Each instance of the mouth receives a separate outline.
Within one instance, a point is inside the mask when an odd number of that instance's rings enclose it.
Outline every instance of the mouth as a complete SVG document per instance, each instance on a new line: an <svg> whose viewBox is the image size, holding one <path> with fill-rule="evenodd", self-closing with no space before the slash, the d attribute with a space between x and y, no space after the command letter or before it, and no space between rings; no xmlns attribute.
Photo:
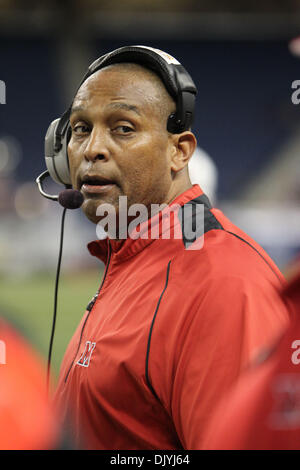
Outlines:
<svg viewBox="0 0 300 470"><path fill-rule="evenodd" d="M116 184L115 182L109 179L95 175L86 175L79 181L79 185L80 189L83 193L90 194L97 194L107 192L113 188Z"/></svg>

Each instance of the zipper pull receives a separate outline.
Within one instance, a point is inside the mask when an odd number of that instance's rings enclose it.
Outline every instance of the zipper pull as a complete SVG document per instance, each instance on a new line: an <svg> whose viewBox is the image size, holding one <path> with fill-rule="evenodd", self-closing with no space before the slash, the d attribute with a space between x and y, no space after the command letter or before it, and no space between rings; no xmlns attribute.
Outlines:
<svg viewBox="0 0 300 470"><path fill-rule="evenodd" d="M86 308L86 310L90 312L92 309L96 301L98 295L98 291L93 297L89 303L88 304Z"/></svg>

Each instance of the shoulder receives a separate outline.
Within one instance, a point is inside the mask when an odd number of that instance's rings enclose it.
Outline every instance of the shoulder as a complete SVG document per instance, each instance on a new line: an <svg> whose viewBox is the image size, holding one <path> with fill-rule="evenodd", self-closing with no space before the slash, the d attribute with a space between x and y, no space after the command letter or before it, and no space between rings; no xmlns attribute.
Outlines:
<svg viewBox="0 0 300 470"><path fill-rule="evenodd" d="M188 280L199 277L203 280L209 278L216 281L221 281L225 278L232 277L238 282L269 283L274 287L280 289L284 287L286 283L282 274L274 262L259 244L248 235L238 228L217 209L211 209L204 222L204 229L200 236L192 243L183 247L174 258L172 262L172 266L173 272L184 277Z"/></svg>

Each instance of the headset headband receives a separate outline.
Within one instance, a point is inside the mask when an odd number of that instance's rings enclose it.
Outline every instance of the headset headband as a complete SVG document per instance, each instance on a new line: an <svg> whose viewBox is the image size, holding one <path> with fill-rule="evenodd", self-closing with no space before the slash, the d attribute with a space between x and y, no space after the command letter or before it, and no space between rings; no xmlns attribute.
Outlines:
<svg viewBox="0 0 300 470"><path fill-rule="evenodd" d="M104 55L97 59L90 65L77 90L78 90L85 80L97 71L112 64L129 62L139 64L155 72L161 79L167 90L174 100L176 104L176 111L168 117L167 130L171 133L180 133L191 128L194 116L195 100L197 91L196 87L191 77L181 64L173 57L163 51L145 46L125 46ZM51 177L57 182L66 185L71 185L67 152L67 146L70 126L69 121L71 105L62 116L51 123L48 129L45 139L45 154L46 164Z"/></svg>

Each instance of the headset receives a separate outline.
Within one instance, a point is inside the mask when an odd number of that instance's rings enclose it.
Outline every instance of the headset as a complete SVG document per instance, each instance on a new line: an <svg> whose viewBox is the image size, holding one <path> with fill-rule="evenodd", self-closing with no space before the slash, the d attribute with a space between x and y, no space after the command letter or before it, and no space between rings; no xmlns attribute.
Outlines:
<svg viewBox="0 0 300 470"><path fill-rule="evenodd" d="M161 79L169 93L176 103L176 111L169 116L167 122L167 130L171 133L180 133L191 128L194 118L197 89L190 75L180 63L174 57L163 51L151 47L138 45L136 46L127 46L119 48L98 58L89 66L87 71L80 83L77 91L84 82L89 77L97 71L109 65L125 62L137 63L155 72ZM42 186L42 181L49 176L57 183L63 185L67 188L72 188L67 151L67 147L71 134L71 130L69 120L72 103L61 117L52 121L47 131L45 138L45 158L47 170L36 179L41 194L48 199L58 200L58 196L52 196L44 192Z"/></svg>

